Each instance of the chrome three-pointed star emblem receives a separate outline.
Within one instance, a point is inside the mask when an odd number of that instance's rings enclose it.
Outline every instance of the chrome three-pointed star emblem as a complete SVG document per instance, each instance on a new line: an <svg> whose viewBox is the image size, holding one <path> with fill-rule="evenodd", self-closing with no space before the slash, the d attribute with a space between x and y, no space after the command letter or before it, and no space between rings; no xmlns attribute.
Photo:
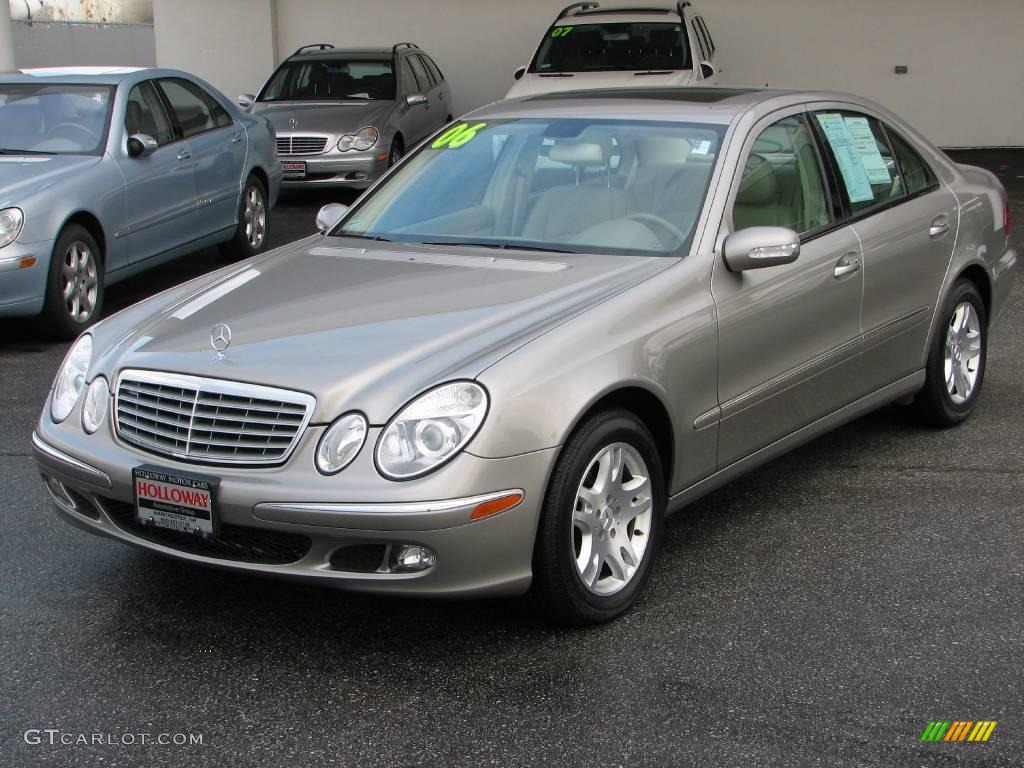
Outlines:
<svg viewBox="0 0 1024 768"><path fill-rule="evenodd" d="M210 339L213 347L217 352L215 359L221 360L226 357L225 351L231 344L232 335L230 327L224 323L220 323L215 325L211 333Z"/></svg>
<svg viewBox="0 0 1024 768"><path fill-rule="evenodd" d="M289 126L293 129L297 128L298 124L298 121L296 117L292 116L289 120L288 122Z"/></svg>

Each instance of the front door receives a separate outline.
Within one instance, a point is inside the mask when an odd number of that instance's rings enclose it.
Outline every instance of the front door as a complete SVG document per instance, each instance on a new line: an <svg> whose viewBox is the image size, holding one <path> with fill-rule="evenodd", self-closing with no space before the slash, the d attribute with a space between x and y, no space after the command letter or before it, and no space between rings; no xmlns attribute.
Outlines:
<svg viewBox="0 0 1024 768"><path fill-rule="evenodd" d="M863 282L858 239L844 223L823 172L823 165L805 111L789 111L764 120L752 130L745 146L741 176L734 180L722 234L758 226L784 226L802 235L800 257L791 264L736 273L729 271L721 257L715 262L711 286L719 317L720 357L718 382L721 413L718 465L722 468L838 409L862 395L853 360L861 343L860 313Z"/></svg>
<svg viewBox="0 0 1024 768"><path fill-rule="evenodd" d="M133 87L128 96L123 123L123 136L117 162L125 181L125 197L124 214L115 234L120 252L127 254L127 263L135 263L175 248L189 241L195 228L196 196L194 165L188 141L177 138L152 81L146 81ZM134 134L145 134L156 140L158 148L133 159L127 153L127 138Z"/></svg>

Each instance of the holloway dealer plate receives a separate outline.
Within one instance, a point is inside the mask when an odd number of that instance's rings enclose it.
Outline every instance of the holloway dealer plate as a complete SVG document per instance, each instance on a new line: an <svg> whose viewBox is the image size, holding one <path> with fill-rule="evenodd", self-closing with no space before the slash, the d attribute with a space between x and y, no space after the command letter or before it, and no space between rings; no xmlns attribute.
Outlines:
<svg viewBox="0 0 1024 768"><path fill-rule="evenodd" d="M287 178L300 178L306 176L306 165L305 161L286 161L281 163L283 172Z"/></svg>
<svg viewBox="0 0 1024 768"><path fill-rule="evenodd" d="M148 466L134 467L133 474L137 518L142 523L183 533L211 536L217 532L217 521L214 503L214 492L217 485L217 479L193 475L185 475Z"/></svg>

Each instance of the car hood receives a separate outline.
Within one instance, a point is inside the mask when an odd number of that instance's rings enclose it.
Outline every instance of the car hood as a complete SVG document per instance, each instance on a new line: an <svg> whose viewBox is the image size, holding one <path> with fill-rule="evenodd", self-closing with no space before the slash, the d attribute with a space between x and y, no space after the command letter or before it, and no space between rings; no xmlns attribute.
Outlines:
<svg viewBox="0 0 1024 768"><path fill-rule="evenodd" d="M307 102L257 102L252 112L268 119L278 134L302 134L306 132L340 135L354 132L366 126L379 127L386 119L389 112L396 104L392 101Z"/></svg>
<svg viewBox="0 0 1024 768"><path fill-rule="evenodd" d="M123 368L139 368L228 379L310 392L318 399L315 422L328 422L350 408L363 411L373 424L383 424L407 401L431 385L456 378L473 378L493 363L552 327L666 268L677 260L669 258L562 254L373 243L352 239L314 236L192 285L189 290L155 297L104 322L96 330L99 353L93 371L114 375ZM219 322L229 324L232 342L221 360L212 349L211 332Z"/></svg>
<svg viewBox="0 0 1024 768"><path fill-rule="evenodd" d="M511 87L506 98L522 97L539 94L556 92L613 88L637 88L690 85L693 78L693 70L654 70L665 74L639 75L631 71L595 72L576 72L570 76L542 75L538 73L527 73Z"/></svg>
<svg viewBox="0 0 1024 768"><path fill-rule="evenodd" d="M0 155L0 208L10 205L17 205L28 196L46 190L68 174L95 166L100 162L101 158L96 156L62 155Z"/></svg>

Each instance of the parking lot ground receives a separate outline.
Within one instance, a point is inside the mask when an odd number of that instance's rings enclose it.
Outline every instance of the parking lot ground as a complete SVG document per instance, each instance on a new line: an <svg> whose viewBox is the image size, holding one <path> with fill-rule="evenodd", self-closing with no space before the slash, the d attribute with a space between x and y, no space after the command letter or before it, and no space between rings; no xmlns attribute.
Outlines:
<svg viewBox="0 0 1024 768"><path fill-rule="evenodd" d="M1010 306L992 333L984 394L972 421L947 432L920 428L891 408L861 419L727 486L672 518L659 565L637 609L610 625L583 631L554 630L535 619L529 601L426 602L359 596L192 567L84 534L55 518L29 454L29 436L65 347L35 341L23 322L0 322L0 732L0 765L123 766L740 766L1022 766L1024 759L1024 288L1019 279ZM206 252L128 281L108 294L112 311L209 268L215 255ZM1016 248L1024 253L1024 151L957 153L957 159L985 165L1000 174L1012 194ZM273 217L275 243L312 232L314 211L331 195L287 195ZM929 720L984 720L999 721L988 743L921 743ZM123 745L126 734L199 734L202 746ZM57 745L25 743L28 729L61 729ZM60 736L81 734L118 740L118 744L60 745Z"/></svg>

